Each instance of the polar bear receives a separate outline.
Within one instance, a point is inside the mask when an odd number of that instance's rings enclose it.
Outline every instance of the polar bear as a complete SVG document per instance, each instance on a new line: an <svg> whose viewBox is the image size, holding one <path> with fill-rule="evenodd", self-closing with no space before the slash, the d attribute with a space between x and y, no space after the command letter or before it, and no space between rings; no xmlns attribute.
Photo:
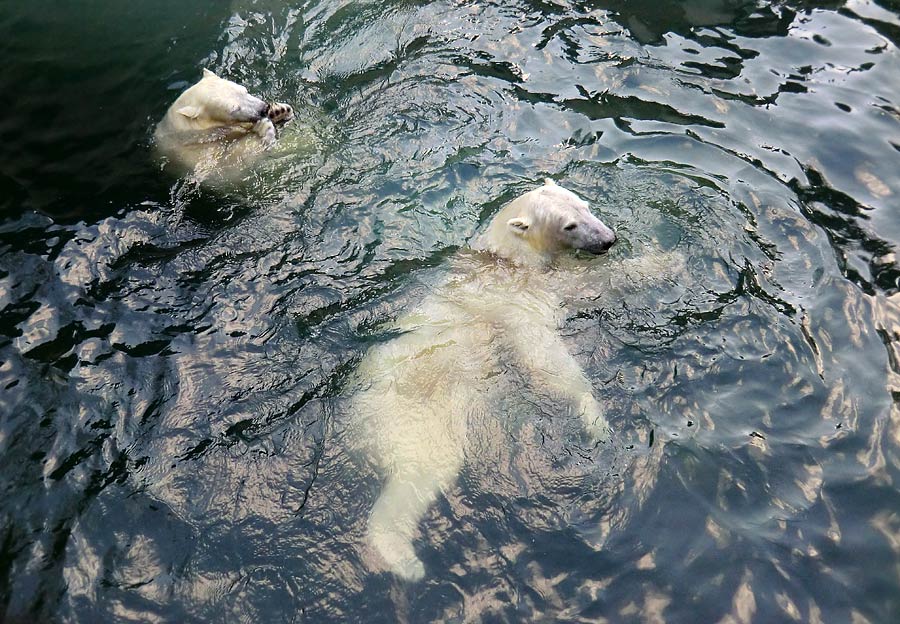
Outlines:
<svg viewBox="0 0 900 624"><path fill-rule="evenodd" d="M424 566L413 550L413 539L420 520L441 491L454 483L467 454L473 423L492 417L507 418L507 414L496 414L506 394L516 391L508 371L512 366L530 382L531 390L580 418L592 444L607 439L608 428L589 381L575 359L567 351L557 331L561 318L561 304L551 265L558 253L574 249L602 255L616 240L615 233L590 212L588 204L572 192L548 180L543 186L522 195L501 209L470 250L456 255L445 281L389 328L400 335L367 351L357 371L350 412L358 441L386 480L367 521L367 542L382 556L392 573L412 582L424 577Z"/></svg>
<svg viewBox="0 0 900 624"><path fill-rule="evenodd" d="M226 178L232 177L274 145L276 138L276 125L283 124L293 118L292 106L281 103L270 104L252 95L241 85L219 77L205 68L201 80L184 91L169 108L166 114L156 127L154 135L156 146L163 156L183 172L192 172L200 182L214 173Z"/></svg>

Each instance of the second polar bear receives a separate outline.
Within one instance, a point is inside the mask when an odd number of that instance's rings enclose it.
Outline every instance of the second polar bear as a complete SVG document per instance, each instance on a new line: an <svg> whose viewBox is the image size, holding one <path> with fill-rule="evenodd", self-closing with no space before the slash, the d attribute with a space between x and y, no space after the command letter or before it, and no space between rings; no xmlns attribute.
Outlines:
<svg viewBox="0 0 900 624"><path fill-rule="evenodd" d="M401 335L368 351L357 372L358 388L351 400L357 438L386 480L370 514L367 527L367 541L383 557L392 573L411 581L424 577L424 565L414 552L413 540L422 517L441 491L453 484L466 458L472 439L471 424L496 416L511 385L502 381L513 367L529 382L531 392L543 396L579 417L593 443L607 439L608 428L589 381L577 361L568 352L558 332L561 316L559 290L549 266L557 254L566 250L582 250L595 254L605 253L616 240L615 233L590 212L588 204L572 192L548 180L544 185L519 197L502 209L469 251L455 256L449 277L410 312L391 326Z"/></svg>
<svg viewBox="0 0 900 624"><path fill-rule="evenodd" d="M251 94L242 85L219 77L205 68L201 80L184 91L171 106L155 130L155 142L161 153L181 170L193 173L197 179L202 181L214 173L226 178L239 172L276 143L276 124L282 124L293 118L293 109L288 104L276 103L270 104Z"/></svg>

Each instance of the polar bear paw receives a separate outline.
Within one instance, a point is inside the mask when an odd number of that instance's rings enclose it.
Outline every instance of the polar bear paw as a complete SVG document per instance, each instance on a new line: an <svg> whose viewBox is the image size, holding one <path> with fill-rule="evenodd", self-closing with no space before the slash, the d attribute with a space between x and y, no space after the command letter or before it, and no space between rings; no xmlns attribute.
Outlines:
<svg viewBox="0 0 900 624"><path fill-rule="evenodd" d="M577 407L590 443L594 446L599 443L604 442L609 438L609 428L606 420L602 413L600 405L591 393L586 393L579 398Z"/></svg>
<svg viewBox="0 0 900 624"><path fill-rule="evenodd" d="M294 114L293 109L288 103L275 103L270 104L267 115L268 119L272 121L275 124L282 124L294 119Z"/></svg>
<svg viewBox="0 0 900 624"><path fill-rule="evenodd" d="M424 578L425 572L424 564L415 554L412 543L403 536L396 532L378 531L370 536L371 543L382 557L392 573L409 582L415 582Z"/></svg>

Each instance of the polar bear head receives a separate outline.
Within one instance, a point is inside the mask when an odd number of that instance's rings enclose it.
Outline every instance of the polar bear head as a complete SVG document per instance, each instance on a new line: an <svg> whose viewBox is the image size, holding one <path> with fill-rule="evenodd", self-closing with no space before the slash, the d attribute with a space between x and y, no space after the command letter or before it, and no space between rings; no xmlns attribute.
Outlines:
<svg viewBox="0 0 900 624"><path fill-rule="evenodd" d="M500 211L494 218L486 231L473 247L483 249L520 264L541 264L551 260L554 255L566 250L583 250L593 254L604 254L616 241L615 233L590 212L589 204L572 192L547 179L544 185L518 197Z"/></svg>
<svg viewBox="0 0 900 624"><path fill-rule="evenodd" d="M270 104L250 94L242 85L221 78L205 69L201 80L180 94L157 125L154 134L155 147L165 159L164 163L191 175L198 181L206 181L212 183L229 182L239 179L249 165L274 146L277 137L276 128L293 119L293 110L290 105L275 103Z"/></svg>
<svg viewBox="0 0 900 624"><path fill-rule="evenodd" d="M202 79L182 93L170 109L170 117L174 116L177 121L194 129L205 129L247 123L255 123L268 115L269 103L248 93L247 89L241 85L219 77L209 70L204 69Z"/></svg>

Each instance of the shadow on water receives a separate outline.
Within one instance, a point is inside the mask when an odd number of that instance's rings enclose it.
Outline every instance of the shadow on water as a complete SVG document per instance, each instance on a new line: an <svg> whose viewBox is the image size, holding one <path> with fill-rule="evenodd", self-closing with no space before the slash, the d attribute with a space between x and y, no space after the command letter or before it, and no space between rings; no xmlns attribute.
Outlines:
<svg viewBox="0 0 900 624"><path fill-rule="evenodd" d="M333 621L888 622L900 616L897 393L900 389L897 196L900 141L900 14L890 2L630 1L408 2L167 2L136 6L97 1L70 6L4 5L0 10L0 106L0 492L0 605L6 621ZM475 428L466 468L425 517L415 547L428 572L421 584L401 584L364 545L366 518L381 485L369 462L350 453L343 405L365 350L394 336L382 326L434 291L448 263L506 202L548 176L581 194L620 238L602 259L569 258L554 270L567 303L562 338L587 374L615 433L600 453L585 453L577 431L528 391L507 398L490 426ZM154 123L205 66L269 99L290 101L300 113L270 159L230 189L200 188L162 172L148 143ZM512 370L502 383L525 387Z"/></svg>

